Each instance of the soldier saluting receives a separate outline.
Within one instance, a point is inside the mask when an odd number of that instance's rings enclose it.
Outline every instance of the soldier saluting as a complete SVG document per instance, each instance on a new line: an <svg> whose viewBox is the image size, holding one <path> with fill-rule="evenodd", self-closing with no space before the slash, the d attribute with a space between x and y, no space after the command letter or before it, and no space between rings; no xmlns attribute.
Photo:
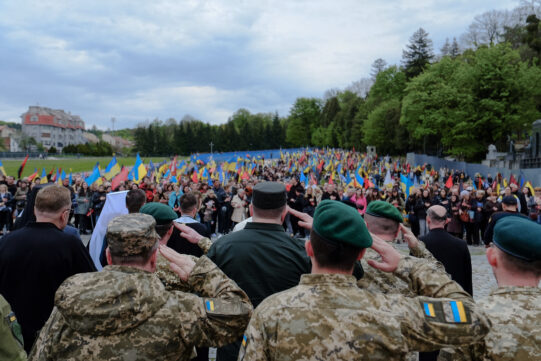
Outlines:
<svg viewBox="0 0 541 361"><path fill-rule="evenodd" d="M144 214L130 214L114 218L109 224L107 230L108 248L106 252L109 265L102 272L76 275L66 280L59 288L55 297L55 307L31 352L30 359L35 360L186 360L191 359L193 346L219 346L235 340L243 331L251 315L252 307L245 293L207 258L203 256L195 262L189 256L181 255L164 246L160 246L160 251L171 263L171 267L200 297L194 294L175 291L169 293L154 273L159 237L155 230L155 221L152 216Z"/></svg>
<svg viewBox="0 0 541 361"><path fill-rule="evenodd" d="M435 263L413 257L403 257L390 245L375 236L373 241L362 218L356 210L340 202L334 201L324 201L316 208L310 238L305 244L307 253L312 261L312 274L303 274L299 285L283 292L268 297L256 309L243 339L239 360L363 360L367 359L388 360L403 360L410 351L428 351L438 349L445 345L453 346L470 344L480 340L488 332L488 321L478 310L470 296ZM407 282L418 297L412 298L397 294L384 294L358 288L352 273L355 261L363 257L369 246L382 256L382 261L368 260L369 265L386 272L392 272Z"/></svg>

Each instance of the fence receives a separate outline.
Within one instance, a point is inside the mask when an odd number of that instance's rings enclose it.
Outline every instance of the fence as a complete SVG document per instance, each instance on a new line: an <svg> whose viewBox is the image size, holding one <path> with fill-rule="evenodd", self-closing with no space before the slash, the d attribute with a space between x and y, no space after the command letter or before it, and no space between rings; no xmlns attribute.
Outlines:
<svg viewBox="0 0 541 361"><path fill-rule="evenodd" d="M455 161L451 161L436 157L421 154L409 153L407 155L407 161L413 166L422 165L426 163L431 165L437 169L444 167L451 169L464 171L471 176L477 173L481 174L483 176L490 174L494 176L498 173L502 174L502 177L509 178L513 173L518 180L518 177L523 176L525 180L530 181L534 187L537 186L541 186L541 168L535 168L513 169L490 167L481 164L477 164Z"/></svg>

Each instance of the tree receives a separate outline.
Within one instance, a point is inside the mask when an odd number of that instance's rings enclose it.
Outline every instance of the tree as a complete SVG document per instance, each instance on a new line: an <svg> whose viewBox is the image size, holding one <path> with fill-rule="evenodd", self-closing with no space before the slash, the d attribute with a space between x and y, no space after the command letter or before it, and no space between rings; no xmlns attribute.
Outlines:
<svg viewBox="0 0 541 361"><path fill-rule="evenodd" d="M408 44L403 52L402 60L407 78L410 79L422 73L422 72L434 57L432 41L429 39L428 34L423 28L419 28L412 36L410 39L410 44Z"/></svg>
<svg viewBox="0 0 541 361"><path fill-rule="evenodd" d="M453 36L453 41L451 44L449 51L449 56L454 59L458 56L460 55L460 48L458 43L455 36L454 38Z"/></svg>
<svg viewBox="0 0 541 361"><path fill-rule="evenodd" d="M360 97L365 98L369 92L371 87L373 84L374 80L371 78L362 78L357 81L352 82L346 89L346 91L349 91L355 94Z"/></svg>
<svg viewBox="0 0 541 361"><path fill-rule="evenodd" d="M313 129L318 127L320 123L321 111L321 100L316 98L298 98L292 108L290 112L286 135L286 139L289 145L297 147L310 145L311 137L311 133Z"/></svg>
<svg viewBox="0 0 541 361"><path fill-rule="evenodd" d="M449 41L449 38L446 38L445 42L441 49L440 49L442 58L443 57L445 56L449 56L450 54L451 49L451 45Z"/></svg>
<svg viewBox="0 0 541 361"><path fill-rule="evenodd" d="M377 75L382 71L386 69L387 65L386 61L384 59L380 58L377 58L372 64L371 68L371 72L370 74L373 81L375 81Z"/></svg>

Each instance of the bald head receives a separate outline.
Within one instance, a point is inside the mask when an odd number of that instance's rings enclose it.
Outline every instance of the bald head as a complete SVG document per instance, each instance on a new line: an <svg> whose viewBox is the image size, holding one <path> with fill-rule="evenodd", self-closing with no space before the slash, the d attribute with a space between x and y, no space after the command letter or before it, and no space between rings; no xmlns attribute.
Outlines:
<svg viewBox="0 0 541 361"><path fill-rule="evenodd" d="M443 228L447 221L447 209L439 205L435 205L428 208L427 213L427 221L429 225L429 229L438 228Z"/></svg>

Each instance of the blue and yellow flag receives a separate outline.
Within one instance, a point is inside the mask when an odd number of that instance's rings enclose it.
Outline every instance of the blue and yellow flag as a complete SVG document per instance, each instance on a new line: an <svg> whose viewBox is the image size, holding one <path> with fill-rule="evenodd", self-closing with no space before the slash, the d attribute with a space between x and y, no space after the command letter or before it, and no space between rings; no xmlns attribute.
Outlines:
<svg viewBox="0 0 541 361"><path fill-rule="evenodd" d="M137 154L136 159L136 161L130 172L128 176L128 179L133 181L137 184L140 183L147 173L147 171L139 155L140 154Z"/></svg>
<svg viewBox="0 0 541 361"><path fill-rule="evenodd" d="M7 174L5 170L2 162L1 161L0 159L0 173L1 171L2 175L7 176Z"/></svg>
<svg viewBox="0 0 541 361"><path fill-rule="evenodd" d="M121 169L120 168L119 164L117 162L116 156L114 156L106 168L105 171L104 177L108 180L110 180L119 173Z"/></svg>

